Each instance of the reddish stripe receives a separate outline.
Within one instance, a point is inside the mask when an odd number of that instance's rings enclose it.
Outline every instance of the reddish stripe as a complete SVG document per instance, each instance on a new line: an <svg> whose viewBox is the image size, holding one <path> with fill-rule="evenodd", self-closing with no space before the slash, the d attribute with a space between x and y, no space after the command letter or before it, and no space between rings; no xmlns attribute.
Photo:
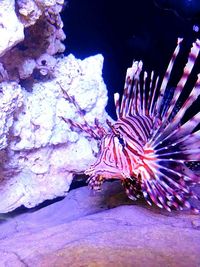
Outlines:
<svg viewBox="0 0 200 267"><path fill-rule="evenodd" d="M127 161L129 169L130 174L134 173L133 172L132 167L132 162L126 149L124 147L123 149L123 153Z"/></svg>

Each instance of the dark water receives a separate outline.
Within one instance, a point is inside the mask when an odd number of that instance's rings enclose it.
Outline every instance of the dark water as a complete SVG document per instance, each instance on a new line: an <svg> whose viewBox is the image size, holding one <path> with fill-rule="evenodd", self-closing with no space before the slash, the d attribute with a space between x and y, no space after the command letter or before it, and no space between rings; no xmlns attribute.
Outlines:
<svg viewBox="0 0 200 267"><path fill-rule="evenodd" d="M166 10L170 10L176 14L178 16L185 19L189 19L197 23L199 22L200 14L200 1L198 0L181 0L177 1L171 0L154 0L155 4L159 7Z"/></svg>
<svg viewBox="0 0 200 267"><path fill-rule="evenodd" d="M200 1L180 1L142 0L140 1L126 0L119 2L111 0L69 0L68 4L62 14L62 18L64 22L64 28L67 37L66 41L66 54L72 53L79 58L84 58L98 53L102 53L104 57L103 77L108 89L109 99L107 110L111 116L115 116L113 99L113 95L116 91L121 92L123 88L125 75L127 67L131 66L133 59L138 60L143 60L145 65L145 69L149 70L154 69L160 74L164 73L173 50L176 44L177 37L184 37L185 52L187 52L192 42L200 33L193 30L194 25L199 25L200 19L199 13L200 9L199 5Z"/></svg>

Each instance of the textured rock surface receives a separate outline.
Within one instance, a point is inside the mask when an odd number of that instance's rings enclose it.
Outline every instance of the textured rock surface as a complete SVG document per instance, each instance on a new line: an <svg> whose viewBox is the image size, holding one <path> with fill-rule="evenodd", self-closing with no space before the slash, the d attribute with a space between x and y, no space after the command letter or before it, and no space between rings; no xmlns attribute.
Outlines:
<svg viewBox="0 0 200 267"><path fill-rule="evenodd" d="M84 171L94 160L94 154L97 150L97 145L95 141L90 139L83 133L72 131L69 125L62 120L60 117L69 118L73 121L80 121L80 116L73 104L63 97L63 93L59 84L71 95L75 96L76 101L85 112L85 117L89 124L93 124L96 116L103 124L107 116L105 110L105 106L107 102L107 91L102 78L103 57L99 55L88 58L82 61L74 58L74 56L70 55L67 57L59 58L55 66L54 78L49 81L44 82L35 82L29 92L14 83L13 84L1 83L3 96L0 102L1 107L0 142L2 150L0 156L1 169L0 190L0 212L7 212L12 210L21 205L28 207L33 207L44 200L66 195L72 180L73 173L79 173ZM20 111L14 111L21 105Z"/></svg>
<svg viewBox="0 0 200 267"><path fill-rule="evenodd" d="M44 14L45 15L50 14L53 16L57 15L61 10L64 3L64 0L16 0L16 2L18 10L19 15L25 26L26 27L35 24L38 19Z"/></svg>
<svg viewBox="0 0 200 267"><path fill-rule="evenodd" d="M80 116L73 104L66 100L62 90L66 91L70 96L75 96L76 101L85 114L85 119L93 126L95 117L99 118L103 124L107 116L105 109L107 101L107 92L102 77L103 56L99 55L82 60L75 59L71 54L67 57L57 56L66 49L62 43L65 35L62 29L63 25L60 14L65 0L9 0L0 2L0 92L1 96L0 101L0 213L8 212L22 205L33 207L47 199L52 199L58 196L66 195L72 180L73 174L82 172L93 162L98 144L81 133L73 131L60 117L80 122Z"/></svg>
<svg viewBox="0 0 200 267"><path fill-rule="evenodd" d="M62 53L65 48L62 42L65 38L65 35L62 29L63 25L59 14L61 11L65 0L48 0L44 1L38 0L9 0L0 2L0 37L0 81L10 80L21 81L19 80L33 79L36 77L40 76L44 77L52 75L52 74L56 61L53 56L58 53Z"/></svg>
<svg viewBox="0 0 200 267"><path fill-rule="evenodd" d="M161 266L198 267L200 264L200 216L191 214L187 212L175 212L169 213L154 207L149 207L142 201L132 202L127 199L122 190L121 185L117 182L104 184L103 192L94 195L85 187L74 190L69 193L65 199L44 208L32 210L27 213L22 213L17 215L17 212L1 216L0 235L0 266L26 266L35 267L44 266L48 267L63 266L142 266L154 267Z"/></svg>
<svg viewBox="0 0 200 267"><path fill-rule="evenodd" d="M14 113L16 113L22 105L23 103L23 96L21 88L21 86L14 82L9 83L5 82L0 84L0 95L1 93L0 102L0 150L1 150L7 147L9 132L10 129L13 124L14 118Z"/></svg>
<svg viewBox="0 0 200 267"><path fill-rule="evenodd" d="M15 0L7 0L5 1L0 1L0 52L0 56L1 56L12 47L16 44L24 39L24 28L22 23L18 17L15 11Z"/></svg>

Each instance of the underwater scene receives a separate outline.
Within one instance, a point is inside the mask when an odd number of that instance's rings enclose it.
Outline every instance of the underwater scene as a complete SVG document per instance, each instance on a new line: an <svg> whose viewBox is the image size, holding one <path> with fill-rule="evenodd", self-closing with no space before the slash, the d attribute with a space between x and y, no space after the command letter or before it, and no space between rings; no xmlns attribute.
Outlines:
<svg viewBox="0 0 200 267"><path fill-rule="evenodd" d="M144 0L138 1L126 0L122 2L99 0L0 0L0 205L0 267L130 267L200 267L200 52L200 0Z"/></svg>

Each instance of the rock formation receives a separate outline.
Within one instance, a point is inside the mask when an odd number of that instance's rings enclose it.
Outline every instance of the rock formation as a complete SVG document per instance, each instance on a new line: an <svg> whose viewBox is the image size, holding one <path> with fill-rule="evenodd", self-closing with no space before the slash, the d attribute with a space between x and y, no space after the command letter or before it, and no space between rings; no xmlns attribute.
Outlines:
<svg viewBox="0 0 200 267"><path fill-rule="evenodd" d="M0 107L0 168L1 172L0 179L0 213L11 211L20 206L33 207L47 199L52 199L58 196L63 196L67 194L74 174L82 172L94 161L94 156L97 151L97 146L96 142L79 131L71 129L69 125L63 121L62 117L76 121L80 121L80 116L74 105L64 98L63 91L75 97L76 101L85 114L85 118L89 124L93 124L96 117L100 119L101 123L105 122L106 117L105 106L107 102L107 92L102 77L103 56L98 55L82 60L76 59L73 55L63 56L64 46L61 42L65 36L62 29L63 25L59 14L65 1L17 0L1 1L0 18L2 23L0 45L0 86L1 90ZM15 20L15 28L10 25L6 19L9 11Z"/></svg>

